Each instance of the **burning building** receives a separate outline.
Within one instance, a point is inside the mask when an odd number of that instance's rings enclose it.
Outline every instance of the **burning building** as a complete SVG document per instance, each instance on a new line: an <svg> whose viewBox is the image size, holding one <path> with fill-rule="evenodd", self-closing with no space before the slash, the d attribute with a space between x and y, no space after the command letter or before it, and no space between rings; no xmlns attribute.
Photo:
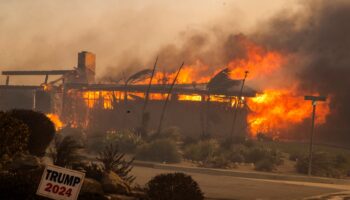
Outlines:
<svg viewBox="0 0 350 200"><path fill-rule="evenodd" d="M46 113L59 126L65 125L99 131L140 128L141 127L148 130L157 130L162 122L164 127L178 127L187 135L198 135L217 134L222 136L232 133L234 129L236 134L245 134L247 129L247 117L249 110L246 103L248 98L255 97L257 92L248 86L243 86L244 82L240 80L234 80L229 77L229 69L224 69L218 72L206 82L187 82L182 80L186 75L188 68L184 68L174 86L170 83L174 78L173 74L155 73L151 83L151 70L143 70L134 74L124 81L102 83L96 82L95 77L96 66L95 55L89 52L83 51L78 54L78 62L77 67L71 70L23 71L3 71L2 75L7 76L6 83L0 87L1 103L1 109L23 108L36 110ZM41 75L45 77L42 85L10 85L10 76L29 76L31 75ZM51 75L60 76L57 80L48 81ZM168 101L167 107L163 105ZM162 113L166 115L161 118Z"/></svg>
<svg viewBox="0 0 350 200"><path fill-rule="evenodd" d="M137 129L142 133L146 131L159 131L164 127L178 127L185 135L215 135L223 137L232 134L247 134L254 136L261 132L275 137L292 139L305 137L307 121L311 117L312 107L309 103L303 100L304 95L310 94L309 91L304 91L298 80L287 76L284 80L279 77L283 84L276 82L272 85L266 86L266 82L276 79L276 74L280 75L283 70L288 58L280 52L272 51L262 47L242 36L234 38L246 55L242 57L234 58L222 67L210 67L200 61L183 66L179 72L163 72L146 69L119 80L115 79L102 82L95 80L96 63L94 54L87 52L79 52L77 67L71 70L25 71L2 71L3 75L7 76L5 85L0 86L1 102L1 109L20 108L26 108L38 110L49 114L54 119L59 119L68 126L81 127L96 131L127 129ZM10 85L10 76L41 75L45 77L42 85ZM324 124L330 111L329 102L318 106L316 121L317 125ZM51 75L60 76L56 80L48 81ZM259 92L249 87L252 83L259 88ZM245 71L249 71L248 79L244 78ZM314 95L320 95L317 93L310 93Z"/></svg>

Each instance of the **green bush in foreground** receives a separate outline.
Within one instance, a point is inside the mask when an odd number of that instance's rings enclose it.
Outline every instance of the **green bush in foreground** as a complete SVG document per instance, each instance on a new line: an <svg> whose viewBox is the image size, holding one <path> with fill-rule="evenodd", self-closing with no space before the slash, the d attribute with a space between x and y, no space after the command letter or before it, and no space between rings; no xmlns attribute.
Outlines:
<svg viewBox="0 0 350 200"><path fill-rule="evenodd" d="M170 173L168 174L164 174L158 175L151 180L147 184L147 189L146 189L149 199L154 200L204 200L203 194L198 185L192 178L191 176L186 175L182 173Z"/></svg>
<svg viewBox="0 0 350 200"><path fill-rule="evenodd" d="M142 145L137 149L136 154L136 158L140 160L144 160L151 161L161 162L176 163L181 161L181 156L178 151L178 149L176 145L172 140L166 139L159 139Z"/></svg>

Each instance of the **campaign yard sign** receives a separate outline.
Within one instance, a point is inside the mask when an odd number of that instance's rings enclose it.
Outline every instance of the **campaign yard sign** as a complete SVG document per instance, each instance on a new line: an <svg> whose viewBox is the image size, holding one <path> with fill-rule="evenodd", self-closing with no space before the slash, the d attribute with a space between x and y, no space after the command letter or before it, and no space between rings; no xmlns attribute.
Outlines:
<svg viewBox="0 0 350 200"><path fill-rule="evenodd" d="M39 195L57 200L77 200L82 185L84 180L85 174L81 172L60 167L52 165L47 165L44 171L37 191L37 195Z"/></svg>

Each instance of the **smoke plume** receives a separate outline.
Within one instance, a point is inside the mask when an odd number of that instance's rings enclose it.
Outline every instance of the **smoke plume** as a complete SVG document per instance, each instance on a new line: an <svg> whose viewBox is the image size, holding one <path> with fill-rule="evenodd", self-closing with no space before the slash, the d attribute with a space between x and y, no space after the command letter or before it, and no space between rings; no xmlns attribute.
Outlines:
<svg viewBox="0 0 350 200"><path fill-rule="evenodd" d="M295 12L283 11L268 22L265 26L252 36L267 47L279 50L294 56L287 65L300 82L299 86L301 90L311 93L315 92L323 95L327 95L330 100L330 104L331 114L328 116L326 124L320 127L320 131L323 137L328 140L349 141L350 137L350 128L349 124L350 118L350 95L349 91L350 81L348 77L350 73L350 26L347 25L350 20L350 2L345 0L336 0L332 1L320 0L312 0L302 4L302 8Z"/></svg>

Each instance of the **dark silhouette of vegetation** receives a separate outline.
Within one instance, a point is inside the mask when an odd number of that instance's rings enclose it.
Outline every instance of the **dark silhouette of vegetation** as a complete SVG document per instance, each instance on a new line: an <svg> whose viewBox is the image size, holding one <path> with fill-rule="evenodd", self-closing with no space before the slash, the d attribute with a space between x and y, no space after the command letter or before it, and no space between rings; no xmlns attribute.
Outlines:
<svg viewBox="0 0 350 200"><path fill-rule="evenodd" d="M201 141L197 143L188 145L184 148L184 157L191 160L198 162L199 166L211 167L220 168L226 168L237 167L236 163L255 163L255 170L264 171L271 171L276 168L276 166L283 164L282 153L274 149L269 148L262 146L260 146L251 140L247 140L243 138L236 137L234 143L230 143L231 147L227 146L224 147L219 144L217 140L213 139Z"/></svg>
<svg viewBox="0 0 350 200"><path fill-rule="evenodd" d="M54 143L54 147L50 150L49 155L50 155L52 159L54 164L60 166L65 167L69 167L75 162L79 161L80 157L80 156L77 155L77 151L83 147L75 141L72 137L68 136L63 138L57 137L56 136Z"/></svg>
<svg viewBox="0 0 350 200"><path fill-rule="evenodd" d="M318 176L333 177L338 178L345 177L349 171L350 170L350 166L349 161L345 156L340 154L335 156L328 153L322 152L314 152L313 156L312 165L312 175ZM296 169L299 173L306 174L307 174L308 170L308 164L309 160L307 155L302 155L297 161L296 165Z"/></svg>
<svg viewBox="0 0 350 200"><path fill-rule="evenodd" d="M176 145L172 140L166 139L159 139L142 145L137 149L136 154L136 158L140 160L144 160L151 161L161 162L176 163L181 161L181 156L178 151L178 149Z"/></svg>
<svg viewBox="0 0 350 200"><path fill-rule="evenodd" d="M29 152L33 155L40 156L45 156L45 151L48 146L53 138L55 134L55 129L54 125L49 118L42 113L30 110L12 110L8 112L10 116L19 120L20 120L28 126L30 133L28 143L28 148Z"/></svg>
<svg viewBox="0 0 350 200"><path fill-rule="evenodd" d="M167 174L163 174L155 176L154 178L147 183L147 189L146 189L149 199L154 200L200 200L204 199L203 194L198 185L192 178L191 176L180 173L171 173Z"/></svg>
<svg viewBox="0 0 350 200"><path fill-rule="evenodd" d="M272 162L271 161L271 160L267 158L263 158L265 159L260 160L255 163L255 170L259 171L263 171L270 172L276 169L276 164Z"/></svg>
<svg viewBox="0 0 350 200"><path fill-rule="evenodd" d="M0 112L0 157L1 157L5 154L12 156L13 154L26 151L27 149L29 134L28 126L22 122L12 117L6 113L2 112Z"/></svg>
<svg viewBox="0 0 350 200"><path fill-rule="evenodd" d="M2 173L0 175L0 199L9 200L45 200L49 198L40 197L36 195L36 191L40 181L43 170L36 170L34 171Z"/></svg>
<svg viewBox="0 0 350 200"><path fill-rule="evenodd" d="M125 154L119 152L118 148L115 144L110 144L105 147L99 154L97 158L97 160L103 163L104 169L106 171L111 171L115 172L118 176L128 183L132 183L135 179L135 177L129 174L133 167L132 164L134 160L135 159L132 159L128 161L125 160Z"/></svg>
<svg viewBox="0 0 350 200"><path fill-rule="evenodd" d="M104 168L99 164L91 162L87 165L81 167L85 170L85 173L86 177L94 179L100 181L102 178L104 172Z"/></svg>

